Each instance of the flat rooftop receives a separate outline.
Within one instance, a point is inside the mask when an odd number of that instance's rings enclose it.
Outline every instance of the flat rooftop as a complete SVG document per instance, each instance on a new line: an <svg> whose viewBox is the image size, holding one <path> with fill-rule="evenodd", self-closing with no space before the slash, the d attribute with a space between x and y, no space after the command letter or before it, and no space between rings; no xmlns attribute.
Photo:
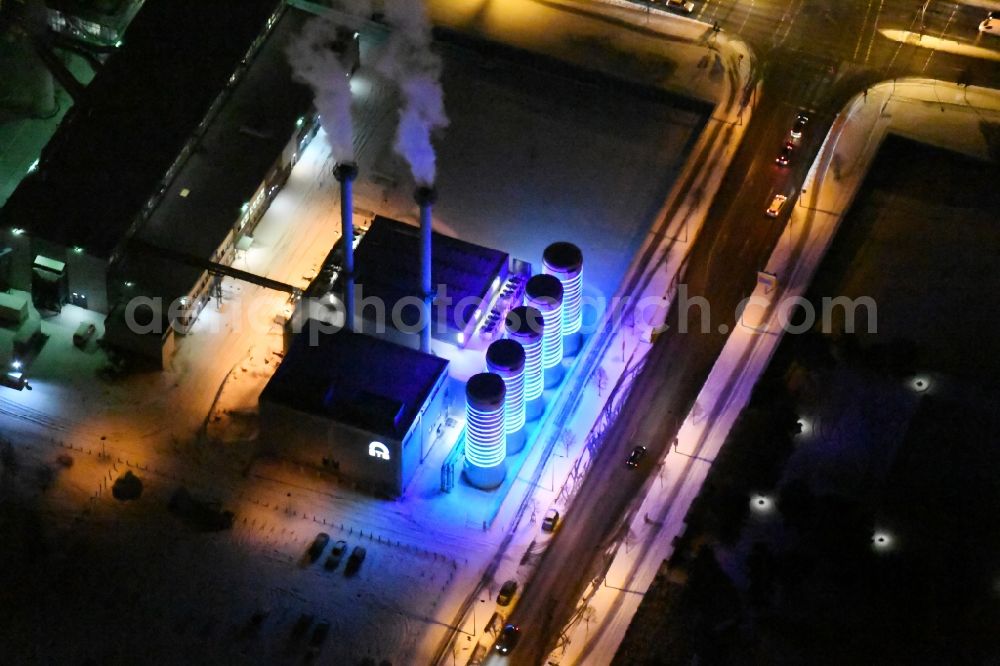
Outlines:
<svg viewBox="0 0 1000 666"><path fill-rule="evenodd" d="M239 82L233 89L205 131L198 150L184 163L155 210L135 233L135 237L159 247L186 253L201 259L220 260L214 255L240 217L242 207L250 201L298 127L298 121L311 111L312 95L307 86L294 82L285 52L286 46L301 30L302 24L312 15L289 6L277 22ZM188 293L204 271L145 253L133 256L126 247L125 258L115 270L115 278L137 283L147 292L172 300Z"/></svg>
<svg viewBox="0 0 1000 666"><path fill-rule="evenodd" d="M405 435L436 384L447 371L447 360L380 339L342 329L336 332L322 332L326 325L310 319L295 337L284 359L260 396L260 400L280 404L304 412L328 417L336 421L383 436L398 439Z"/></svg>
<svg viewBox="0 0 1000 666"><path fill-rule="evenodd" d="M420 293L419 228L384 216L376 216L355 251L356 284L361 286L363 298L378 297L385 303L387 312L404 297L418 297ZM441 291L441 284L447 288L448 304L435 303L432 315L435 324L445 317L449 327L455 327L455 321L468 321L489 292L498 276L502 280L507 268L509 257L507 253L434 232L432 236L432 284ZM399 312L404 324L411 326L418 322L419 314L417 308L406 307Z"/></svg>
<svg viewBox="0 0 1000 666"><path fill-rule="evenodd" d="M41 155L37 171L22 181L0 213L0 223L25 229L43 239L69 247L81 246L91 255L108 259L216 98L273 15L284 4L278 0L147 0L128 28L122 45L86 89L85 98L73 107Z"/></svg>

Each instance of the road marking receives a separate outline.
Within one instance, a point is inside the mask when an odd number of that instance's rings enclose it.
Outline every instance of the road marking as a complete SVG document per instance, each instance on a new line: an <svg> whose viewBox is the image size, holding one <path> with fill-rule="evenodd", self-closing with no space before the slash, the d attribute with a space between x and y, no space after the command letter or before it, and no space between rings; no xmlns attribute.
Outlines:
<svg viewBox="0 0 1000 666"><path fill-rule="evenodd" d="M746 14L738 32L742 34L746 24L755 5L755 0L751 0L749 7L748 6L746 10Z"/></svg>
<svg viewBox="0 0 1000 666"><path fill-rule="evenodd" d="M883 77L887 77L902 47L906 40L899 41L897 47L884 71ZM908 34L912 34L912 29L920 16L919 12L914 15L914 16L907 31L902 31ZM884 36L893 40L889 33L900 31L886 30L884 29L879 31ZM871 46L869 46L869 51L870 53ZM866 65L867 63L867 56L866 58Z"/></svg>
<svg viewBox="0 0 1000 666"><path fill-rule="evenodd" d="M861 28L859 32L858 40L852 57L852 62L855 62L862 42L867 24L868 18L871 12L874 0L869 0L863 20Z"/></svg>
<svg viewBox="0 0 1000 666"><path fill-rule="evenodd" d="M772 40L772 45L775 47L781 47L788 38L796 20L800 14L804 4L804 0L799 0L797 3L793 2L783 15L781 20ZM784 35L778 38L783 26L784 28Z"/></svg>
<svg viewBox="0 0 1000 666"><path fill-rule="evenodd" d="M878 33L878 23L884 2L884 0L880 0L878 10L877 10L873 24L871 37L869 41L868 47L866 52L864 64L867 65L869 61L870 56L874 42Z"/></svg>
<svg viewBox="0 0 1000 666"><path fill-rule="evenodd" d="M939 36L939 39L943 38L952 24L958 9L958 5L956 3L946 23ZM937 51L935 49L931 49L920 71L923 76L933 57Z"/></svg>

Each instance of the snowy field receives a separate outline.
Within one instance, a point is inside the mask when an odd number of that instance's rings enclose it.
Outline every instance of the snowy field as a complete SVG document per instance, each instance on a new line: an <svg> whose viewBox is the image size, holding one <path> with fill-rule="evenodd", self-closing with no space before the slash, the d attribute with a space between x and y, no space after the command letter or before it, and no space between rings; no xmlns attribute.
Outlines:
<svg viewBox="0 0 1000 666"><path fill-rule="evenodd" d="M465 512L435 510L435 497L421 492L417 501L389 502L365 498L312 471L273 461L252 462L255 398L277 364L281 330L271 321L285 306L284 296L227 280L221 305L207 307L193 333L182 339L167 371L108 382L98 377L102 352L76 350L69 339L79 319L91 314L69 308L42 326L51 337L32 370L33 391L4 393L0 406L0 433L14 441L20 471L3 479L3 525L27 535L25 552L6 551L1 582L23 613L0 629L0 644L9 645L17 661L116 663L131 655L159 663L291 663L302 659L308 637L289 646L291 629L303 611L332 623L319 663L413 663L428 629L445 627L504 536L499 528L487 532ZM444 89L451 123L439 139L439 202L434 211L437 230L505 251L538 265L546 244L572 239L584 249L587 292L611 296L650 226L705 118L684 105L607 82L586 84L477 53L445 47ZM321 134L309 147L255 234L255 245L236 266L294 284L305 285L337 238L339 199L330 156ZM387 85L362 68L353 84L359 105L357 211L414 220L413 182L391 146L396 119L396 96ZM217 499L237 514L233 531L211 535L192 533L165 510L167 497L181 482L197 494ZM368 558L355 578L298 563L313 535L320 530L368 549ZM141 500L125 506L109 498L110 481L132 467L147 485ZM52 486L42 494L35 479L41 466L55 470ZM63 470L54 460L72 446L75 465ZM256 611L268 611L257 630L247 628Z"/></svg>
<svg viewBox="0 0 1000 666"><path fill-rule="evenodd" d="M549 243L567 239L580 245L584 255L585 287L590 295L612 296L630 260L649 229L708 113L681 109L692 106L649 91L637 95L635 88L597 76L584 84L568 79L563 72L548 72L503 59L503 54L451 46L445 48L444 95L450 122L438 141L438 202L434 209L436 229L488 247L501 249L540 268L542 251ZM359 205L415 222L414 186L398 156L390 148L396 113L390 112L392 92L366 72L354 82L363 101L360 149Z"/></svg>
<svg viewBox="0 0 1000 666"><path fill-rule="evenodd" d="M304 657L312 628L297 638L292 629L303 613L331 623L330 636L322 650L322 663L355 663L365 655L379 660L411 653L423 625L434 616L442 594L454 577L456 564L430 552L416 551L358 534L303 522L296 526L267 516L239 519L231 532L200 534L192 531L166 510L167 499L176 486L172 479L138 470L145 487L142 498L124 506L104 493L92 501L79 498L90 490L79 483L112 466L94 455L75 453L73 468L57 472L56 486L39 497L33 466L21 468L16 479L5 477L5 487L31 499L5 503L1 518L9 541L1 560L4 593L17 600L20 612L7 618L0 632L6 663L138 663L234 663L259 664L296 663ZM322 561L306 565L302 556L316 531L327 528L333 540L345 539L349 549L362 544L369 553L357 575L345 576L343 563L334 571L325 571ZM251 620L257 612L264 616L256 628ZM287 518L284 507L272 512Z"/></svg>

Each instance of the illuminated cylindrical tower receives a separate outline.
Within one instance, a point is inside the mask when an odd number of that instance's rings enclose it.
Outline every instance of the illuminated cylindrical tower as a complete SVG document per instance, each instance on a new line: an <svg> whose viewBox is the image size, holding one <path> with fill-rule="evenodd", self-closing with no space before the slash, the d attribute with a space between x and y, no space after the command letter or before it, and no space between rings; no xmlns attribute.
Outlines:
<svg viewBox="0 0 1000 666"><path fill-rule="evenodd" d="M501 375L490 373L481 373L471 376L466 385L466 402L467 416L465 450L465 471L467 480L474 486L481 489L494 489L503 482L506 471L505 395L507 390Z"/></svg>
<svg viewBox="0 0 1000 666"><path fill-rule="evenodd" d="M487 371L498 375L503 379L506 387L505 412L507 447L507 455L512 455L521 451L524 445L525 437L524 427L525 421L524 388L525 362L525 351L519 342L509 339L501 339L491 343L486 352L486 361Z"/></svg>
<svg viewBox="0 0 1000 666"><path fill-rule="evenodd" d="M541 311L544 324L542 340L542 362L545 388L553 387L561 381L563 374L561 362L563 357L562 322L562 312L563 290L562 284L556 276L541 274L530 277L525 288L525 303Z"/></svg>
<svg viewBox="0 0 1000 666"><path fill-rule="evenodd" d="M534 307L520 305L509 312L505 322L506 337L520 343L525 354L524 377L524 394L525 416L528 421L538 418L544 410L543 392L544 388L544 375L542 365L542 340L544 325L542 313Z"/></svg>
<svg viewBox="0 0 1000 666"><path fill-rule="evenodd" d="M582 341L581 329L582 317L583 256L581 250L574 244L567 242L557 242L548 246L543 253L543 272L557 277L563 285L563 311L562 322L563 352L564 356L573 356L578 352Z"/></svg>

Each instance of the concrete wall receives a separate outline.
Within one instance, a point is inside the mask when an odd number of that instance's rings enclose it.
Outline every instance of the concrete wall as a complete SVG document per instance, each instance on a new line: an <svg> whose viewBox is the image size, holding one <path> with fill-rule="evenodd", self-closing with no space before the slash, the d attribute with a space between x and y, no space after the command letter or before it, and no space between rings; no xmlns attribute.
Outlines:
<svg viewBox="0 0 1000 666"><path fill-rule="evenodd" d="M260 401L260 450L297 463L319 468L334 473L347 482L355 483L360 489L374 494L395 497L403 493L402 468L411 466L412 462L403 463L402 445L400 441L376 436L368 432L334 422L329 418L299 411L285 405ZM381 441L389 449L389 461L368 455L371 441Z"/></svg>
<svg viewBox="0 0 1000 666"><path fill-rule="evenodd" d="M87 309L106 314L109 310L106 284L107 262L87 254L70 251L66 256L68 283L70 297L73 292L85 294L87 299Z"/></svg>
<svg viewBox="0 0 1000 666"><path fill-rule="evenodd" d="M447 373L443 373L423 410L418 416L410 430L402 440L386 438L286 406L262 400L260 404L260 451L300 464L319 468L336 474L344 481L355 484L364 491L395 498L402 494L436 439L436 429L446 410L446 397L450 397ZM368 454L372 440L382 442L389 450L389 461Z"/></svg>

